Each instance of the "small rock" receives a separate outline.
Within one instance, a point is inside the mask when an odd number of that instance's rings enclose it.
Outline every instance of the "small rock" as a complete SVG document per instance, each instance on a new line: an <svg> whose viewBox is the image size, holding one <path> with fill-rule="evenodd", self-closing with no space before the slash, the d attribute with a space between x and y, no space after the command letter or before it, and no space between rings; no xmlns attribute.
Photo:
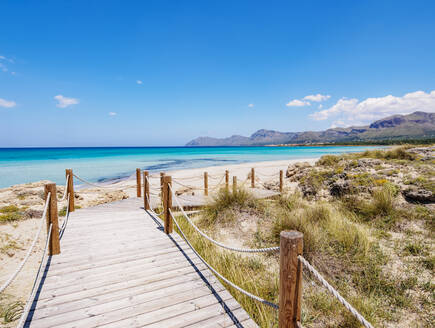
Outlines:
<svg viewBox="0 0 435 328"><path fill-rule="evenodd" d="M317 190L311 185L307 184L303 184L299 186L304 197L312 196L316 196L317 192Z"/></svg>
<svg viewBox="0 0 435 328"><path fill-rule="evenodd" d="M286 173L286 177L288 178L293 176L300 171L305 169L311 167L310 163L306 162L295 162L297 163L290 164L287 169Z"/></svg>
<svg viewBox="0 0 435 328"><path fill-rule="evenodd" d="M434 203L435 201L435 196L431 191L424 189L410 188L403 191L402 192L402 193L406 200L410 202L427 203Z"/></svg>
<svg viewBox="0 0 435 328"><path fill-rule="evenodd" d="M343 179L339 179L331 183L330 188L330 194L333 196L342 196L350 192L350 186L349 182Z"/></svg>
<svg viewBox="0 0 435 328"><path fill-rule="evenodd" d="M382 161L379 159L363 158L358 160L358 166L363 167L370 167L380 165L382 164Z"/></svg>

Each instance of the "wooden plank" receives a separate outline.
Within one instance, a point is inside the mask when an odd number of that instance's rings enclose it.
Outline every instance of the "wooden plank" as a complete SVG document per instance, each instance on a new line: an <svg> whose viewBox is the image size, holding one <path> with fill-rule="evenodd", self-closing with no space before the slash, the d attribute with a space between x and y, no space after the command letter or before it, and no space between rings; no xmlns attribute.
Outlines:
<svg viewBox="0 0 435 328"><path fill-rule="evenodd" d="M156 322L146 326L152 328L164 328L168 327L175 328L181 328L186 326L192 324L202 321L218 313L219 315L228 317L228 313L226 311L230 313L235 310L240 308L240 305L232 298L225 302L225 307L218 303L209 305L205 307L199 308L195 308L194 311L185 313ZM216 327L217 325L213 326Z"/></svg>
<svg viewBox="0 0 435 328"><path fill-rule="evenodd" d="M114 288L106 291L105 293L82 298L66 302L56 304L56 306L51 306L48 304L38 303L32 310L37 310L33 315L32 319L39 319L61 314L62 313L90 307L91 306L104 303L131 295L153 291L162 289L185 283L202 279L200 275L196 272L186 273L187 274L178 275L157 281L151 282L145 279L130 280L119 289ZM201 272L205 278L213 282L217 280L208 270L204 269Z"/></svg>
<svg viewBox="0 0 435 328"><path fill-rule="evenodd" d="M74 327L86 327L90 328L99 326L103 326L107 328L112 327L129 327L129 328L145 326L162 320L166 318L194 311L199 308L205 307L217 303L216 297L210 294L198 297L196 296L202 294L202 290L193 290L186 293L180 293L172 297L165 299L162 303L162 299L132 306L127 309L124 309L108 312L104 314L73 322L68 325L58 325L59 328ZM228 292L222 291L222 299L226 301L232 298Z"/></svg>
<svg viewBox="0 0 435 328"><path fill-rule="evenodd" d="M141 292L136 290L123 298L114 299L100 304L93 305L89 304L84 308L70 311L40 319L32 320L33 327L48 327L57 326L72 321L76 321L93 317L114 311L125 309L127 312L130 307L153 301L157 301L162 304L162 299L175 298L182 294L189 294L190 297L199 297L207 295L210 293L209 289L205 286L203 281L199 280L189 281L177 285L150 291ZM218 292L224 290L219 288Z"/></svg>
<svg viewBox="0 0 435 328"><path fill-rule="evenodd" d="M189 267L193 273L194 269L186 262L174 263L170 259L166 265L152 268L151 269L138 266L124 270L120 270L109 274L105 273L101 273L98 275L93 276L86 280L86 284L80 284L80 278L76 279L72 285L69 284L65 286L56 286L52 289L50 285L46 285L42 288L39 299L50 298L81 291L108 285L129 279L136 279L146 274L155 276L158 280L158 275L168 271L169 270L173 270ZM199 261L195 260L194 264L199 264Z"/></svg>
<svg viewBox="0 0 435 328"><path fill-rule="evenodd" d="M33 304L27 325L31 327L137 327L141 326L162 327L182 327L190 325L205 326L231 326L234 322L226 312L231 311L242 322L252 322L247 314L193 252L179 235L173 234L166 236L149 214L142 209L143 201L139 199L126 200L77 211L71 215L68 228L62 241L62 254L51 258L37 302ZM220 302L221 297L228 307L225 311Z"/></svg>
<svg viewBox="0 0 435 328"><path fill-rule="evenodd" d="M157 275L150 275L146 277L142 275L138 277L120 281L109 284L101 284L97 286L89 286L89 288L83 288L80 290L60 295L55 295L55 297L51 297L44 299L38 299L37 305L33 308L42 308L52 306L57 306L57 305L84 299L91 299L97 296L109 293L118 290L122 290L131 286L135 286L143 284L150 284L182 275L193 274L191 267L185 267L181 268L178 268L174 270L169 269ZM205 270L205 266L198 266L199 271Z"/></svg>
<svg viewBox="0 0 435 328"><path fill-rule="evenodd" d="M216 315L211 314L207 319L191 324L185 326L183 327L196 328L204 328L219 327L223 328L235 325L234 319L231 317L234 316L239 323L241 323L246 320L250 319L249 315L240 307L232 311L232 316L227 315L223 315L220 313Z"/></svg>

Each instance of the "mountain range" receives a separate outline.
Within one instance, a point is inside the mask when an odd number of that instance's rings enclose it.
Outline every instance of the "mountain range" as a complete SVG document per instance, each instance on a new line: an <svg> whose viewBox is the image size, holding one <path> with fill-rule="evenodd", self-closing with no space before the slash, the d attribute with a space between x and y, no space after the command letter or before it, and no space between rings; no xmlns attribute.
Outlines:
<svg viewBox="0 0 435 328"><path fill-rule="evenodd" d="M333 128L322 131L288 132L282 132L262 129L255 132L249 137L239 135L235 135L225 138L199 137L187 143L186 146L254 146L284 144L300 144L329 143L346 142L395 140L414 139L427 139L435 137L435 113L430 113L418 111L407 115L394 115L378 120L367 126L356 126L344 128Z"/></svg>

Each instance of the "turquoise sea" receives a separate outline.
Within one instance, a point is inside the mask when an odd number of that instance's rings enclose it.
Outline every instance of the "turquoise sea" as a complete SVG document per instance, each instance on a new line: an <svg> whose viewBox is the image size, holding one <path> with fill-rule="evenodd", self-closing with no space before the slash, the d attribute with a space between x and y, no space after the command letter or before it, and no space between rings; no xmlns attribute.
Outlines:
<svg viewBox="0 0 435 328"><path fill-rule="evenodd" d="M163 171L252 162L292 159L313 158L328 154L336 154L348 152L358 152L374 147L332 146L320 146L316 147L200 147L196 148L188 147L119 147L97 148L0 148L0 188L42 180L50 180L59 184L64 183L64 170L71 167L77 175L94 182L100 182L125 178L131 176L137 168L153 171Z"/></svg>

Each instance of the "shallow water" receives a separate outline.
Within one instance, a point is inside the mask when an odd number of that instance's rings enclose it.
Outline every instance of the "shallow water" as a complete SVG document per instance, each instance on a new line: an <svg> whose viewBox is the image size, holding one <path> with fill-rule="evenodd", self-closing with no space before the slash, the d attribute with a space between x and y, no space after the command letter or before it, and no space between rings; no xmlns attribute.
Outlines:
<svg viewBox="0 0 435 328"><path fill-rule="evenodd" d="M153 171L163 171L252 162L293 159L314 158L327 154L336 154L348 152L358 152L375 147L339 146L318 146L314 147L201 147L197 148L185 147L122 147L92 148L0 148L0 188L6 187L16 184L27 183L42 180L50 180L59 184L64 184L65 168L72 168L76 174L91 181L98 182L124 178L132 175L136 168Z"/></svg>

